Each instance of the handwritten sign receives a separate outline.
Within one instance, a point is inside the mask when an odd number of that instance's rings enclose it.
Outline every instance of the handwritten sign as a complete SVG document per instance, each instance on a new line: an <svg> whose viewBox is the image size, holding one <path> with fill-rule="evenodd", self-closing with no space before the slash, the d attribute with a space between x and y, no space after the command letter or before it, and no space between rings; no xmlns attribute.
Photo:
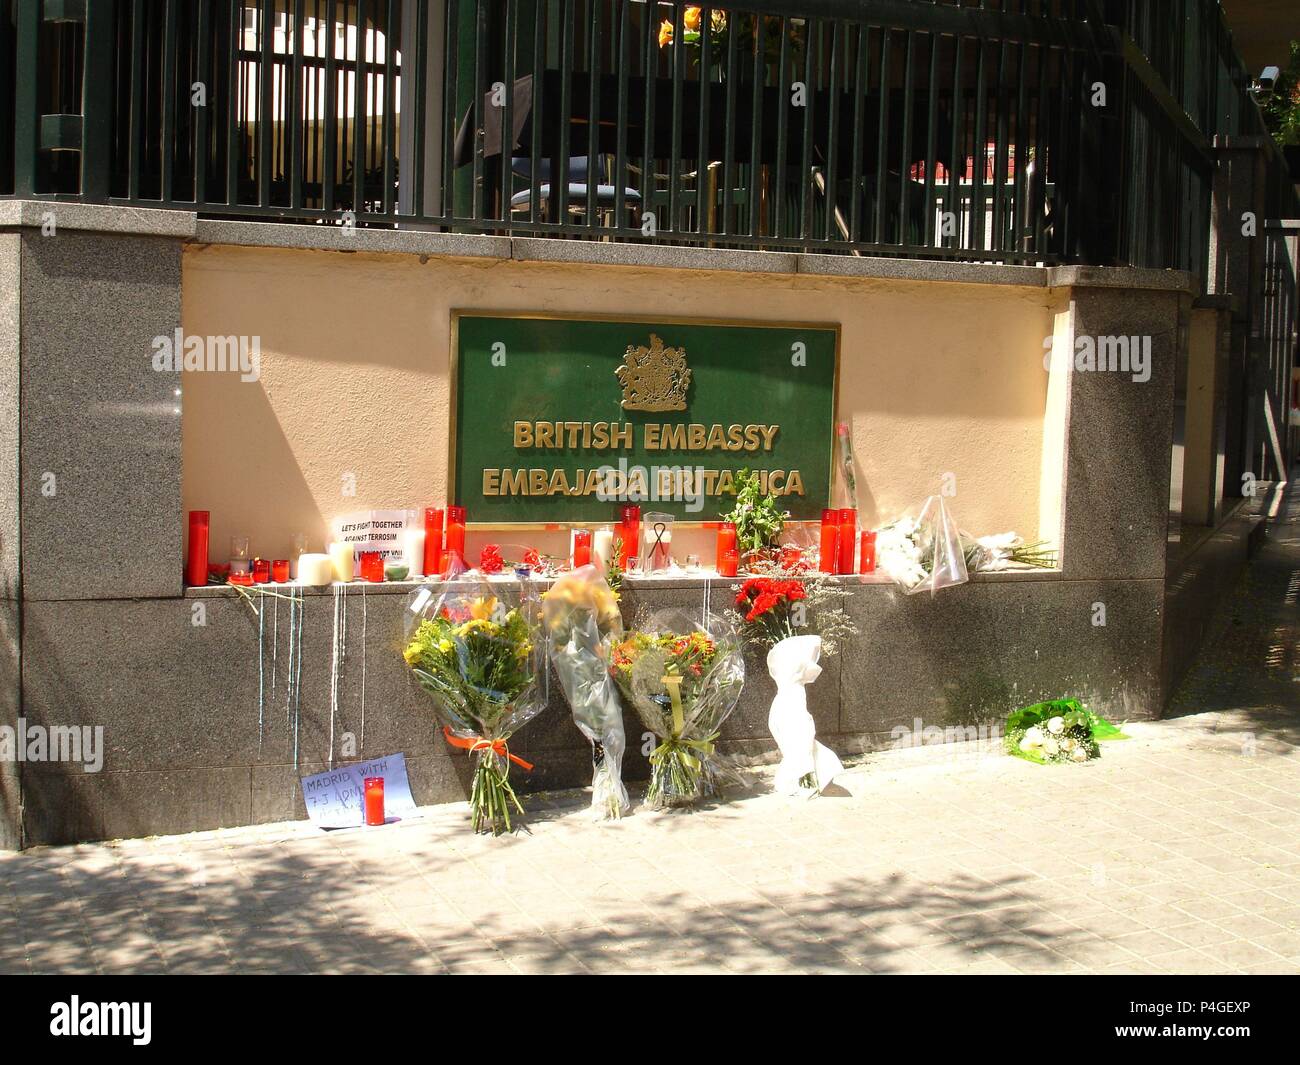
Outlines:
<svg viewBox="0 0 1300 1065"><path fill-rule="evenodd" d="M385 821L407 819L416 813L416 806L411 795L404 756L399 753L364 762L343 766L302 779L303 794L308 816L319 828L326 829L360 827L364 822L363 803L364 780L368 777L383 777L385 785Z"/></svg>

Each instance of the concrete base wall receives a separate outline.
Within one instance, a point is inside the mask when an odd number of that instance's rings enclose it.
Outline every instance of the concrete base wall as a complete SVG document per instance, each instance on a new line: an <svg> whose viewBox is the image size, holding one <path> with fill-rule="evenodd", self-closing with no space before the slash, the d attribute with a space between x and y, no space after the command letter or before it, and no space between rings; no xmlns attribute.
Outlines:
<svg viewBox="0 0 1300 1065"><path fill-rule="evenodd" d="M444 744L427 697L413 681L400 655L406 588L350 586L342 604L347 633L335 649L333 593L304 596L300 701L289 700L290 604L265 598L258 613L229 590L215 589L173 599L27 603L24 613L25 706L29 724L104 726L103 770L89 774L77 765L25 765L24 839L28 845L177 832L304 817L298 778L338 762L402 752L407 758L418 802L462 801L467 795L471 759ZM1156 717L1162 704L1158 673L1163 590L1162 581L1067 581L1052 579L978 580L935 597L902 595L890 584L848 584L844 603L861 630L810 690L810 706L823 740L845 754L912 742L916 731L999 724L1012 708L1049 697L1078 696L1112 718ZM590 783L590 748L573 723L559 686L550 677L548 710L517 733L510 749L537 766L515 780L524 792ZM773 750L766 719L774 690L759 654L750 656L742 701L723 729L720 749L748 760L768 760ZM646 583L625 584L624 613L630 620L641 607L701 610L707 593L715 611L726 611L732 582ZM634 781L648 776L639 722L629 713L626 776ZM341 658L336 706L331 710L332 662ZM1092 624L1094 602L1108 604L1107 625Z"/></svg>

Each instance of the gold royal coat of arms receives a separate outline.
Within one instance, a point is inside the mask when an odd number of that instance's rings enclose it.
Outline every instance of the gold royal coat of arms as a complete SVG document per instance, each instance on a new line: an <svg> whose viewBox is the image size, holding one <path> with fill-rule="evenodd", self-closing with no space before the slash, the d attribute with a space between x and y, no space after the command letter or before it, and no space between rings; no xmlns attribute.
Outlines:
<svg viewBox="0 0 1300 1065"><path fill-rule="evenodd" d="M649 347L628 345L623 364L614 371L623 389L622 409L659 412L685 410L692 371L687 367L685 348L665 347L661 338L652 333Z"/></svg>

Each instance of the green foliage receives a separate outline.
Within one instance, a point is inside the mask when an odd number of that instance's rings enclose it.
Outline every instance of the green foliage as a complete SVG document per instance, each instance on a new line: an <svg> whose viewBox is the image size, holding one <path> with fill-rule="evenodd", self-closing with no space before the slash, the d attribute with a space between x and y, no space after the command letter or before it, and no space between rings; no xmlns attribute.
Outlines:
<svg viewBox="0 0 1300 1065"><path fill-rule="evenodd" d="M1098 741L1127 738L1120 728L1091 711L1074 699L1043 701L1013 712L1006 720L1004 743L1009 754L1040 764L1047 764L1081 759L1071 758L1067 745L1082 749L1084 760L1099 756ZM1052 749L1046 750L1041 746L1031 745L1027 751L1021 744L1031 729L1043 734ZM1049 732L1049 722L1060 717L1062 726L1058 732Z"/></svg>
<svg viewBox="0 0 1300 1065"><path fill-rule="evenodd" d="M1290 44L1289 62L1283 70L1270 96L1261 101L1260 105L1266 124L1279 147L1300 145L1300 41L1292 40Z"/></svg>
<svg viewBox="0 0 1300 1065"><path fill-rule="evenodd" d="M723 520L735 523L738 547L743 552L776 546L784 525L786 514L780 507L774 494L762 494L758 476L747 467L738 472L735 479L735 490L736 502L731 511L723 516Z"/></svg>

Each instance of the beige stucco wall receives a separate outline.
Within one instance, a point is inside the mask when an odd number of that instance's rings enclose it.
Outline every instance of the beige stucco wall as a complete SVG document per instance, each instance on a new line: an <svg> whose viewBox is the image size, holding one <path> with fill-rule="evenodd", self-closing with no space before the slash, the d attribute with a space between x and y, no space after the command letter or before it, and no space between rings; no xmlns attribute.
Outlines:
<svg viewBox="0 0 1300 1065"><path fill-rule="evenodd" d="M840 416L852 422L863 519L878 524L939 489L945 473L955 477L953 508L963 527L977 534L1015 529L1028 536L1059 527L1055 488L1040 492L1044 480L1059 479L1060 453L1043 439L1048 390L1042 339L1053 334L1058 296L1035 288L447 259L194 245L184 255L183 324L186 335L256 335L261 337L261 379L247 384L231 373L183 374L184 507L212 511L213 558L222 558L232 532L250 536L253 553L280 558L299 529L320 549L330 517L345 511L442 503L446 486L450 311L456 309L689 316L841 322ZM539 548L559 547L558 534L526 534ZM343 496L346 475L355 475L356 495Z"/></svg>

